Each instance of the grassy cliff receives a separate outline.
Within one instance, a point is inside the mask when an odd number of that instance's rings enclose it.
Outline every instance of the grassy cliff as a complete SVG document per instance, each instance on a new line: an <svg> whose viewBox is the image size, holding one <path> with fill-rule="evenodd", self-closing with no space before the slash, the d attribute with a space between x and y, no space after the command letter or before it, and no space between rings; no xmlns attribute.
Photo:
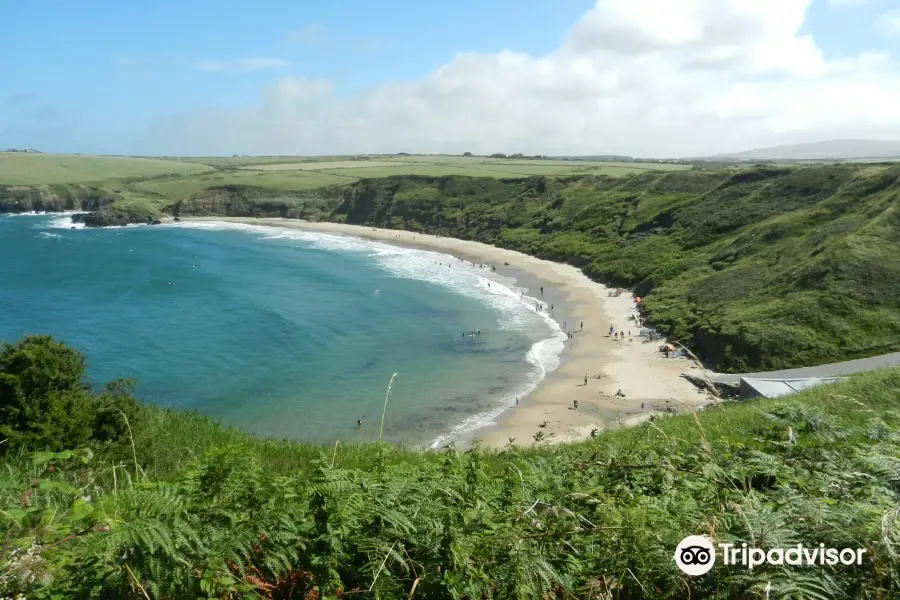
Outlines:
<svg viewBox="0 0 900 600"><path fill-rule="evenodd" d="M402 177L360 181L343 189L341 203L331 218L349 223L408 229L481 241L582 267L588 275L603 282L636 287L650 322L679 340L694 346L709 365L721 370L768 370L855 358L900 350L900 167L814 166L798 168L761 167L747 170L646 173L624 178L589 176L516 180Z"/></svg>

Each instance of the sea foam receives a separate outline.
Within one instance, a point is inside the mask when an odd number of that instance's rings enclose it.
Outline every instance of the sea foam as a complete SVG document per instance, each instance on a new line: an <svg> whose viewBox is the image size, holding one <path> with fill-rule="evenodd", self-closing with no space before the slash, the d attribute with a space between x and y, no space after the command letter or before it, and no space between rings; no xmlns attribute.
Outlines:
<svg viewBox="0 0 900 600"><path fill-rule="evenodd" d="M463 263L453 256L437 251L396 246L385 242L344 235L239 223L212 221L190 221L171 225L177 227L211 230L243 231L259 235L261 239L295 240L309 247L338 252L349 252L365 254L378 266L398 277L414 279L441 286L461 295L473 298L498 310L501 316L497 324L498 329L517 330L534 326L537 320L546 326L548 337L535 342L524 357L532 367L528 380L516 388L509 391L494 409L470 416L430 443L429 448L437 448L466 437L476 430L495 425L498 417L515 404L515 399L523 397L535 389L543 378L558 367L566 336L561 327L546 311L538 311L533 307L541 300L524 294L525 290L516 286L514 279L497 275L488 268L475 267L469 262Z"/></svg>

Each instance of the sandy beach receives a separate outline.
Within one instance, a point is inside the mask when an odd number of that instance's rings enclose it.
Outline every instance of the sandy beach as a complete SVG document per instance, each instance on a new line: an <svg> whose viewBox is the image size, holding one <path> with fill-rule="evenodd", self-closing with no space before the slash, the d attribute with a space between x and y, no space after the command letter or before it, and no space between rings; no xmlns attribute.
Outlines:
<svg viewBox="0 0 900 600"><path fill-rule="evenodd" d="M560 366L543 380L534 391L501 416L496 427L476 433L486 446L501 447L509 443L528 445L534 443L534 435L541 431L547 442L573 441L590 437L591 431L636 424L670 405L677 410L709 404L710 398L682 377L680 373L700 374L696 366L686 358L666 358L657 349L665 340L647 341L637 335L640 329L629 317L635 313L635 302L631 293L609 296L610 289L589 279L577 268L476 242L401 231L332 223L317 223L275 218L213 218L189 219L233 222L341 234L440 251L480 263L495 265L499 274L505 262L510 268L527 273L543 285L546 302L565 303L567 327L573 334L561 356ZM610 326L626 335L620 341L609 335ZM540 289L529 289L530 295L541 299ZM625 396L615 395L620 389Z"/></svg>

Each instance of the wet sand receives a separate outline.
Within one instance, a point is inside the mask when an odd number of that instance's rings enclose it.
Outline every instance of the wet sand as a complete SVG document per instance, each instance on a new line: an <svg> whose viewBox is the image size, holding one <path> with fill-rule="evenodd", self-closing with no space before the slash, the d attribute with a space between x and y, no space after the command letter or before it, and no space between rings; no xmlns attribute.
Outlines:
<svg viewBox="0 0 900 600"><path fill-rule="evenodd" d="M554 313L557 318L565 320L574 337L566 343L559 367L545 378L531 394L519 400L519 405L504 412L495 427L477 431L474 436L490 447L534 444L534 435L543 432L543 439L549 442L573 441L590 437L591 431L636 424L671 405L677 410L709 404L710 398L681 376L685 372L700 375L699 369L687 358L664 358L658 348L665 340L646 341L637 335L640 329L629 317L635 313L635 299L627 292L615 297L609 295L610 289L590 280L576 267L539 259L517 252L475 242L401 231L332 223L317 223L275 218L229 218L215 217L190 219L234 222L341 234L440 251L472 261L496 266L498 274L504 275L504 263L508 262L510 269L521 271L543 285L545 302L566 305ZM609 335L610 326L627 335L620 341ZM529 295L541 299L540 289L529 289ZM615 395L620 389L625 397Z"/></svg>

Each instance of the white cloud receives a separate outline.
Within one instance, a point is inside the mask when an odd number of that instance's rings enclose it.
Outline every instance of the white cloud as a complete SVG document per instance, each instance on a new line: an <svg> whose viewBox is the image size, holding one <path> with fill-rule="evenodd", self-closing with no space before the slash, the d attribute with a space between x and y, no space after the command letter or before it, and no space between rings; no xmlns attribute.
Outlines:
<svg viewBox="0 0 900 600"><path fill-rule="evenodd" d="M290 63L284 59L276 58L244 58L228 61L202 61L196 64L196 68L201 71L220 72L228 71L235 72L248 72L289 67Z"/></svg>
<svg viewBox="0 0 900 600"><path fill-rule="evenodd" d="M882 14L878 20L879 29L889 36L900 36L900 10L893 10Z"/></svg>
<svg viewBox="0 0 900 600"><path fill-rule="evenodd" d="M550 54L536 57L513 51L490 54L463 53L418 81L385 83L344 98L333 95L331 82L287 76L265 89L256 105L168 117L157 122L146 143L154 152L243 153L464 152L514 152L558 154L618 153L645 156L685 156L739 150L765 145L841 137L900 138L900 72L887 54L870 52L837 59L827 59L812 37L802 30L812 0L599 0L569 31L563 44Z"/></svg>
<svg viewBox="0 0 900 600"><path fill-rule="evenodd" d="M828 4L835 6L858 5L865 4L869 2L869 0L828 0Z"/></svg>

